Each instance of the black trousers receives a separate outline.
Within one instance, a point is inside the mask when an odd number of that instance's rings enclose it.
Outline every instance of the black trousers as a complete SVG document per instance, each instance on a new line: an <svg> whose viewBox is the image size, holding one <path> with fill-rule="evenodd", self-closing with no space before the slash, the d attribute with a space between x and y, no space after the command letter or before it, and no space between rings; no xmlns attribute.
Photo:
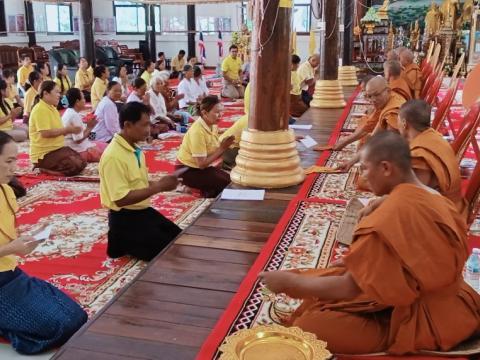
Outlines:
<svg viewBox="0 0 480 360"><path fill-rule="evenodd" d="M304 103L309 107L310 105L310 103L313 98L309 93L308 91L302 90L302 92L301 96Z"/></svg>
<svg viewBox="0 0 480 360"><path fill-rule="evenodd" d="M142 210L136 210L122 209L119 211L110 210L108 218L109 224L107 255L113 258L129 255L139 259L148 261L152 259L166 247L181 231L179 227L154 209L150 207Z"/></svg>

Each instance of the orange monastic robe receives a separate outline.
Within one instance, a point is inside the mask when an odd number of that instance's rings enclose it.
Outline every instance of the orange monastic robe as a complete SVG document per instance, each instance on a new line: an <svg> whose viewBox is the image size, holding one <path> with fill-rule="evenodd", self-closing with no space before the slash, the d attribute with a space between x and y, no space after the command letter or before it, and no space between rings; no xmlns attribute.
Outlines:
<svg viewBox="0 0 480 360"><path fill-rule="evenodd" d="M430 127L417 136L411 141L410 146L412 158L412 169L430 170L435 174L436 180L436 184L427 184L435 189L454 203L457 207L458 211L466 217L468 209L467 204L461 193L461 177L458 162L450 144L443 138L441 134Z"/></svg>
<svg viewBox="0 0 480 360"><path fill-rule="evenodd" d="M390 79L389 84L390 89L405 99L405 101L411 100L412 98L410 87L403 77L401 77L394 79Z"/></svg>
<svg viewBox="0 0 480 360"><path fill-rule="evenodd" d="M346 269L351 274L361 291L356 299L329 303L316 299L307 299L295 313L290 324L316 334L318 338L327 342L330 352L343 354L356 354L382 352L398 355L417 352L421 350L448 350L467 339L480 328L480 296L462 280L462 269L468 254L466 239L467 231L466 223L449 200L437 193L412 184L399 184L376 210L361 220L356 229L354 242L349 253L344 260ZM334 272L341 273L341 268L322 270L308 270L302 273L308 276L320 276Z"/></svg>
<svg viewBox="0 0 480 360"><path fill-rule="evenodd" d="M413 63L406 66L403 70L403 77L407 83L410 89L413 99L419 99L422 88L423 82L422 78L421 71L418 65Z"/></svg>
<svg viewBox="0 0 480 360"><path fill-rule="evenodd" d="M364 127L364 129L370 133L374 131L378 127L385 129L389 128L397 129L397 121L399 109L404 102L405 104L405 99L399 95L391 91L390 97L387 103L383 109L378 110L374 110L374 112L369 115L365 115L360 121L359 126Z"/></svg>

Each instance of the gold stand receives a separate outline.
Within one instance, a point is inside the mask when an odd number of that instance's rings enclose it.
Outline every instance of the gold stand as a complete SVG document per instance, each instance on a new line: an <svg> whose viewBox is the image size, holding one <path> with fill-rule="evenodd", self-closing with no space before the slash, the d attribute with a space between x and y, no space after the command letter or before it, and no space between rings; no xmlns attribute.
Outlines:
<svg viewBox="0 0 480 360"><path fill-rule="evenodd" d="M356 86L358 85L358 81L356 73L356 67L354 66L340 66L338 69L338 79L341 85L344 86Z"/></svg>
<svg viewBox="0 0 480 360"><path fill-rule="evenodd" d="M266 132L250 129L243 131L240 143L240 149L236 161L236 165L230 174L232 182L244 186L249 186L263 188L281 188L299 184L303 181L305 176L303 170L300 166L300 159L297 152L295 136L293 130L283 130Z"/></svg>
<svg viewBox="0 0 480 360"><path fill-rule="evenodd" d="M313 99L310 104L311 107L316 108L343 108L346 104L344 100L344 95L342 86L338 80L318 80L316 83L314 92Z"/></svg>

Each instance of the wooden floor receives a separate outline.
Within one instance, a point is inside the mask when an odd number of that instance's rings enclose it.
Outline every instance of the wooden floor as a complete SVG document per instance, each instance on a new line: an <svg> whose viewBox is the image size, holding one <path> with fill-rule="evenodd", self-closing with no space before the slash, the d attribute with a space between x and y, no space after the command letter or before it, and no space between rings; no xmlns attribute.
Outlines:
<svg viewBox="0 0 480 360"><path fill-rule="evenodd" d="M267 191L265 200L261 202L233 201L218 200L176 239L175 243L153 260L137 279L116 296L110 304L79 331L53 358L62 360L81 359L164 359L171 360L194 359L199 349L221 315L284 211L289 201L298 192L298 186L284 189ZM307 133L321 144L326 143L343 109L331 110L310 109L300 120L298 124L313 124L313 129L307 132L297 131L299 135ZM300 152L303 168L314 164L319 154L308 150ZM346 89L346 98L353 92Z"/></svg>

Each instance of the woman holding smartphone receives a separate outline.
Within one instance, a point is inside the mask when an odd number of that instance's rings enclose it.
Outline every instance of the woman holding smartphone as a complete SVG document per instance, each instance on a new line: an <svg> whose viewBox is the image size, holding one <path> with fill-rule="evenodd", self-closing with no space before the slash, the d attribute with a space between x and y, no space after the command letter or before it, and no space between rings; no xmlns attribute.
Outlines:
<svg viewBox="0 0 480 360"><path fill-rule="evenodd" d="M87 320L87 315L77 303L55 287L47 282L30 276L23 272L17 265L17 257L28 255L44 240L34 236L18 235L15 226L15 216L18 206L12 188L6 184L14 177L17 153L17 146L11 137L4 132L0 131L0 279L0 307L2 314L0 318L0 335L7 339L16 351L23 354L35 354L63 345Z"/></svg>

